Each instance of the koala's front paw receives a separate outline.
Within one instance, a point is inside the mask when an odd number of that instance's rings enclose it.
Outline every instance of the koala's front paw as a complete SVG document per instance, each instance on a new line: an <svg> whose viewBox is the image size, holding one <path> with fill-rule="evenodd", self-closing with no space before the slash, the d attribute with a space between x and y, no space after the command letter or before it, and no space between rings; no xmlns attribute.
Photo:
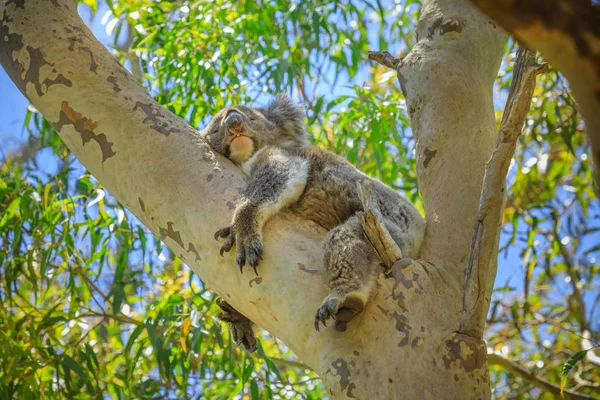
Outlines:
<svg viewBox="0 0 600 400"><path fill-rule="evenodd" d="M257 276L258 274L256 267L258 266L260 260L262 260L262 251L263 249L262 242L259 235L255 232L251 231L238 231L232 227L229 227L218 230L215 234L215 239L226 238L220 250L220 254L222 257L224 252L229 252L235 243L237 248L236 253L236 261L240 268L240 272L243 272L243 268L247 262L253 269Z"/></svg>
<svg viewBox="0 0 600 400"><path fill-rule="evenodd" d="M343 296L336 293L332 293L327 296L316 313L314 324L315 329L319 332L320 324L321 323L326 327L326 321L330 318L335 319L335 329L339 331L346 331L347 323L354 318L364 310L365 304L363 300L351 293L347 295Z"/></svg>
<svg viewBox="0 0 600 400"><path fill-rule="evenodd" d="M221 298L217 299L217 304L223 311L219 314L218 318L222 321L227 323L232 335L233 340L236 345L241 345L249 352L254 352L257 348L257 341L252 328L252 322L247 318L236 310Z"/></svg>

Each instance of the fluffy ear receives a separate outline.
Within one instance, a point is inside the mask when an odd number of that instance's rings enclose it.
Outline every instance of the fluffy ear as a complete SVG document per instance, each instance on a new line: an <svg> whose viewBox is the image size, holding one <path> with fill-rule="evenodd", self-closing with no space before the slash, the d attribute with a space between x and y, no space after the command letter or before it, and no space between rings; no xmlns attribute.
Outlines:
<svg viewBox="0 0 600 400"><path fill-rule="evenodd" d="M267 106L259 110L265 115L265 117L282 129L282 134L296 140L304 143L307 139L305 120L306 117L304 105L293 102L285 93L281 93Z"/></svg>

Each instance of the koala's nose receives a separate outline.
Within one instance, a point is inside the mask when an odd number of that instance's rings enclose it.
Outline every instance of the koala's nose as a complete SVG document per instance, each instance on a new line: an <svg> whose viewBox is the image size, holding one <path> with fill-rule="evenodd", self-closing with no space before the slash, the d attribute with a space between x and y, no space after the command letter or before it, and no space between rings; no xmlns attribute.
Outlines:
<svg viewBox="0 0 600 400"><path fill-rule="evenodd" d="M224 122L227 129L231 134L242 133L244 128L244 121L242 115L235 111L231 111L227 116Z"/></svg>

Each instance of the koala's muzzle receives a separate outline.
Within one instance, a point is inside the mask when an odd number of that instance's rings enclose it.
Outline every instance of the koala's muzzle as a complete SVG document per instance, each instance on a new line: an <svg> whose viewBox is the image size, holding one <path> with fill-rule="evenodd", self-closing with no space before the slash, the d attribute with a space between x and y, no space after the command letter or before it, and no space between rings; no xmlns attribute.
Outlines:
<svg viewBox="0 0 600 400"><path fill-rule="evenodd" d="M235 111L230 111L224 121L225 126L230 134L231 135L242 134L244 131L244 121L243 117L240 113Z"/></svg>

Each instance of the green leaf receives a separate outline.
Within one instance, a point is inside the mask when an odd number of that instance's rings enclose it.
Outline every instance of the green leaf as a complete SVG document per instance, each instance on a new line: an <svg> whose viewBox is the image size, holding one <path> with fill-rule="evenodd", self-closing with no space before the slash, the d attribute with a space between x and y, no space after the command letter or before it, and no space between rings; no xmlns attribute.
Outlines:
<svg viewBox="0 0 600 400"><path fill-rule="evenodd" d="M82 366L78 363L71 357L68 355L64 355L62 361L63 367L72 370L77 373L81 378L85 377L85 374Z"/></svg>
<svg viewBox="0 0 600 400"><path fill-rule="evenodd" d="M258 400L259 398L259 392L258 385L255 380L252 380L250 384L251 388L251 399L254 400Z"/></svg>
<svg viewBox="0 0 600 400"><path fill-rule="evenodd" d="M573 367L587 355L588 350L583 350L578 352L574 355L564 364L562 374L560 386L560 390L561 398L564 398L564 390L567 380L569 374Z"/></svg>

